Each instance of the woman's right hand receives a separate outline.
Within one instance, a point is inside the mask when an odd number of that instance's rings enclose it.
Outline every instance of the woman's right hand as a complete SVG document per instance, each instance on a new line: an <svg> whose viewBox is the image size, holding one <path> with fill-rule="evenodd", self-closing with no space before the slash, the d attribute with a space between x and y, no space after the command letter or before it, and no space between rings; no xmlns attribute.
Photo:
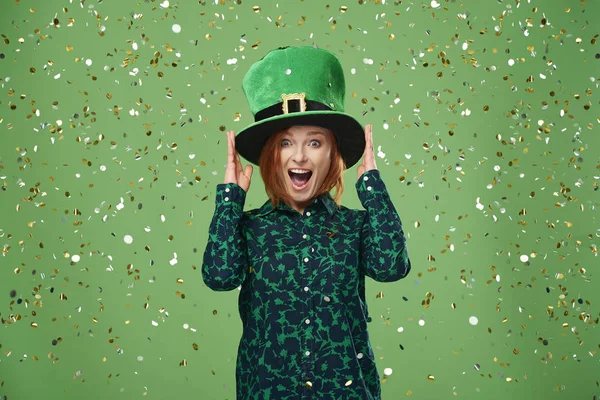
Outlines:
<svg viewBox="0 0 600 400"><path fill-rule="evenodd" d="M228 149L228 157L224 183L233 183L237 184L247 193L250 185L253 168L251 164L248 164L243 170L239 155L235 148L235 135L233 131L227 131Z"/></svg>

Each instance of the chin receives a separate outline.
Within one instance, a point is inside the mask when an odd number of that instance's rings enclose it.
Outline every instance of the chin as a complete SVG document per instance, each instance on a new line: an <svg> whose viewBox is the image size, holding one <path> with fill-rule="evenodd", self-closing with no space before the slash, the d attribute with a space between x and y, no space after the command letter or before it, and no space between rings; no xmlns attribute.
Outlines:
<svg viewBox="0 0 600 400"><path fill-rule="evenodd" d="M300 204L309 202L311 199L312 198L312 194L310 195L306 195L298 196L293 193L291 193L291 196L293 200L297 203L301 203Z"/></svg>

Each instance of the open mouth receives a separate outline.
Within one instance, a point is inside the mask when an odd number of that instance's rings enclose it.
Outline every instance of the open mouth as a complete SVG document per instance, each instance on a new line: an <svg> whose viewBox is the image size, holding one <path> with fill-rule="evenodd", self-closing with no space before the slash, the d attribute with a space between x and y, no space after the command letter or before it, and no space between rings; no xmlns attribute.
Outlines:
<svg viewBox="0 0 600 400"><path fill-rule="evenodd" d="M310 179L312 175L312 171L305 169L291 169L287 171L290 178L294 189L298 190L302 190L307 186Z"/></svg>

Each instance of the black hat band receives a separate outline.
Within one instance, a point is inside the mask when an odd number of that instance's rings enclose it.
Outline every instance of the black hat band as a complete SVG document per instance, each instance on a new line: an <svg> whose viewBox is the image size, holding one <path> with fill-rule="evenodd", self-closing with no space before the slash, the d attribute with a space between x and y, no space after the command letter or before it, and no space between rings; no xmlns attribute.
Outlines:
<svg viewBox="0 0 600 400"><path fill-rule="evenodd" d="M304 101L306 105L305 111L310 111L327 110L332 111L332 109L326 105L322 103L315 101L309 100L291 99L287 101L288 113L293 113L302 112L302 106L301 101ZM255 118L255 122L279 115L283 115L282 103L277 103L273 105L256 113Z"/></svg>

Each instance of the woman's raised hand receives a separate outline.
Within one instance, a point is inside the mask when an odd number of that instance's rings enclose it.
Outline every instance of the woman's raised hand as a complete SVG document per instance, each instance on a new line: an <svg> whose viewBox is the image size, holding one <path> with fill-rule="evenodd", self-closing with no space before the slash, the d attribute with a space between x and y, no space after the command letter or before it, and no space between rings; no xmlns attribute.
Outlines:
<svg viewBox="0 0 600 400"><path fill-rule="evenodd" d="M224 183L233 183L237 184L246 192L248 192L251 180L253 169L252 165L248 164L243 170L239 155L235 148L235 135L233 131L227 131L228 151L228 157Z"/></svg>
<svg viewBox="0 0 600 400"><path fill-rule="evenodd" d="M374 147L372 137L372 125L365 125L365 142L366 140L365 149L363 155L362 162L357 169L357 180L361 177L363 173L369 170L377 169L375 160L374 151Z"/></svg>

